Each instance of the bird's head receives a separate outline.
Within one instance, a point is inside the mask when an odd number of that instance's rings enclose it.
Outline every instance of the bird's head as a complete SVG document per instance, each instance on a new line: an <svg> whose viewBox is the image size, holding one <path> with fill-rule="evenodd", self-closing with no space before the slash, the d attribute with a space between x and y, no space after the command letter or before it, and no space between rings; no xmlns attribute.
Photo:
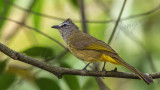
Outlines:
<svg viewBox="0 0 160 90"><path fill-rule="evenodd" d="M62 23L59 25L55 25L51 27L57 29L58 29L60 33L71 31L76 30L78 30L78 27L73 23L71 19L68 19L66 20Z"/></svg>

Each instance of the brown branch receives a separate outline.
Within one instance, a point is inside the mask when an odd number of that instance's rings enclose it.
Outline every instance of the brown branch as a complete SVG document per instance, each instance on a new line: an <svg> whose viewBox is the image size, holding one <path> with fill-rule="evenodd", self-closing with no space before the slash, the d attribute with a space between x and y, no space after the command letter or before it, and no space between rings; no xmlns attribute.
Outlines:
<svg viewBox="0 0 160 90"><path fill-rule="evenodd" d="M80 9L81 16L81 20L82 26L83 29L82 29L84 33L87 33L88 32L86 22L85 9L84 0L78 0Z"/></svg>
<svg viewBox="0 0 160 90"><path fill-rule="evenodd" d="M45 14L36 12L34 11L23 8L9 1L7 2L17 8L27 12L30 12L37 15L52 19L62 21L66 20L67 19L58 17ZM160 9L160 5L159 5L154 8L148 11L143 13L137 14L122 18L121 21L124 20L126 20L140 17L144 16L149 15L159 10ZM94 23L98 24L103 23L109 23L117 21L113 19L109 19L111 20L105 20L101 21L103 20L100 21L96 20L98 21L92 20L93 21L89 20L90 21L86 20L86 23ZM76 20L72 20L75 22L81 23L80 22L82 21Z"/></svg>
<svg viewBox="0 0 160 90"><path fill-rule="evenodd" d="M64 75L71 75L86 76L102 77L111 77L124 78L135 79L139 79L135 74L126 72L121 72L105 71L107 72L103 71L90 71L86 72L82 70L72 69L60 67L53 66L41 61L28 56L17 52L9 48L1 43L0 44L0 51L2 52L13 59L16 60L23 61L21 62L27 63L36 67L38 67L49 72L54 74L55 75L59 78L61 78L63 74ZM150 76L154 79L159 78L160 78L160 72L156 72L158 73L147 74Z"/></svg>
<svg viewBox="0 0 160 90"><path fill-rule="evenodd" d="M18 21L8 18L0 16L1 19L5 19L13 22L21 25L31 30L35 31L48 38L55 42L61 46L66 49L66 47L61 43L55 39L48 35L42 32L40 31L42 30L39 30L30 26L27 25Z"/></svg>

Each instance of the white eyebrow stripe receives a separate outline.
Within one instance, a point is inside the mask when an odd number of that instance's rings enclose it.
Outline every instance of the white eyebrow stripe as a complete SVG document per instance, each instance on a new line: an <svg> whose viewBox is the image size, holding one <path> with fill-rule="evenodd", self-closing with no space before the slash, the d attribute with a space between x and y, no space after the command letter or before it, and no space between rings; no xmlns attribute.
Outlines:
<svg viewBox="0 0 160 90"><path fill-rule="evenodd" d="M62 26L65 24L70 25L67 23L63 23L59 25Z"/></svg>

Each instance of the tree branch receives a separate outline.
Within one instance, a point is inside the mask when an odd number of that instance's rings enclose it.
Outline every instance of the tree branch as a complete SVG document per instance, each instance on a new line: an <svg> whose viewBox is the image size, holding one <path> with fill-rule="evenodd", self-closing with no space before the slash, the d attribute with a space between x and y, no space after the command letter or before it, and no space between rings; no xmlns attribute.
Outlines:
<svg viewBox="0 0 160 90"><path fill-rule="evenodd" d="M0 44L0 51L2 52L13 59L16 60L23 61L21 62L27 63L36 67L38 67L49 72L54 74L55 75L59 78L62 78L62 75L71 75L86 76L102 77L111 77L124 78L135 79L139 79L135 74L126 72L121 72L105 71L107 72L103 71L90 71L86 72L82 70L72 69L60 67L52 66L47 63L41 61L28 56L17 52L9 48L1 43ZM160 72L155 73L149 74L149 77L150 75L153 79L160 78Z"/></svg>
<svg viewBox="0 0 160 90"><path fill-rule="evenodd" d="M84 0L78 0L81 14L81 18L82 28L84 29L82 29L84 33L87 33L88 32L86 22L85 9Z"/></svg>

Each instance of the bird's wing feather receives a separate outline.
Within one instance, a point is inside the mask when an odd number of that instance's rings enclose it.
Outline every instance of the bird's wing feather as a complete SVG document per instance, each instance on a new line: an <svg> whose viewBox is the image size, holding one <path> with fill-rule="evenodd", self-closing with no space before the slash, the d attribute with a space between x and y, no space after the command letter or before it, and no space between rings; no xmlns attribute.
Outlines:
<svg viewBox="0 0 160 90"><path fill-rule="evenodd" d="M70 40L70 42L73 46L74 47L77 49L82 50L102 50L114 53L116 53L111 47L102 41L99 40L94 37L91 36L82 32L80 33L82 34L78 33L74 34L74 36L70 37L71 42ZM77 37L79 38L74 38Z"/></svg>

